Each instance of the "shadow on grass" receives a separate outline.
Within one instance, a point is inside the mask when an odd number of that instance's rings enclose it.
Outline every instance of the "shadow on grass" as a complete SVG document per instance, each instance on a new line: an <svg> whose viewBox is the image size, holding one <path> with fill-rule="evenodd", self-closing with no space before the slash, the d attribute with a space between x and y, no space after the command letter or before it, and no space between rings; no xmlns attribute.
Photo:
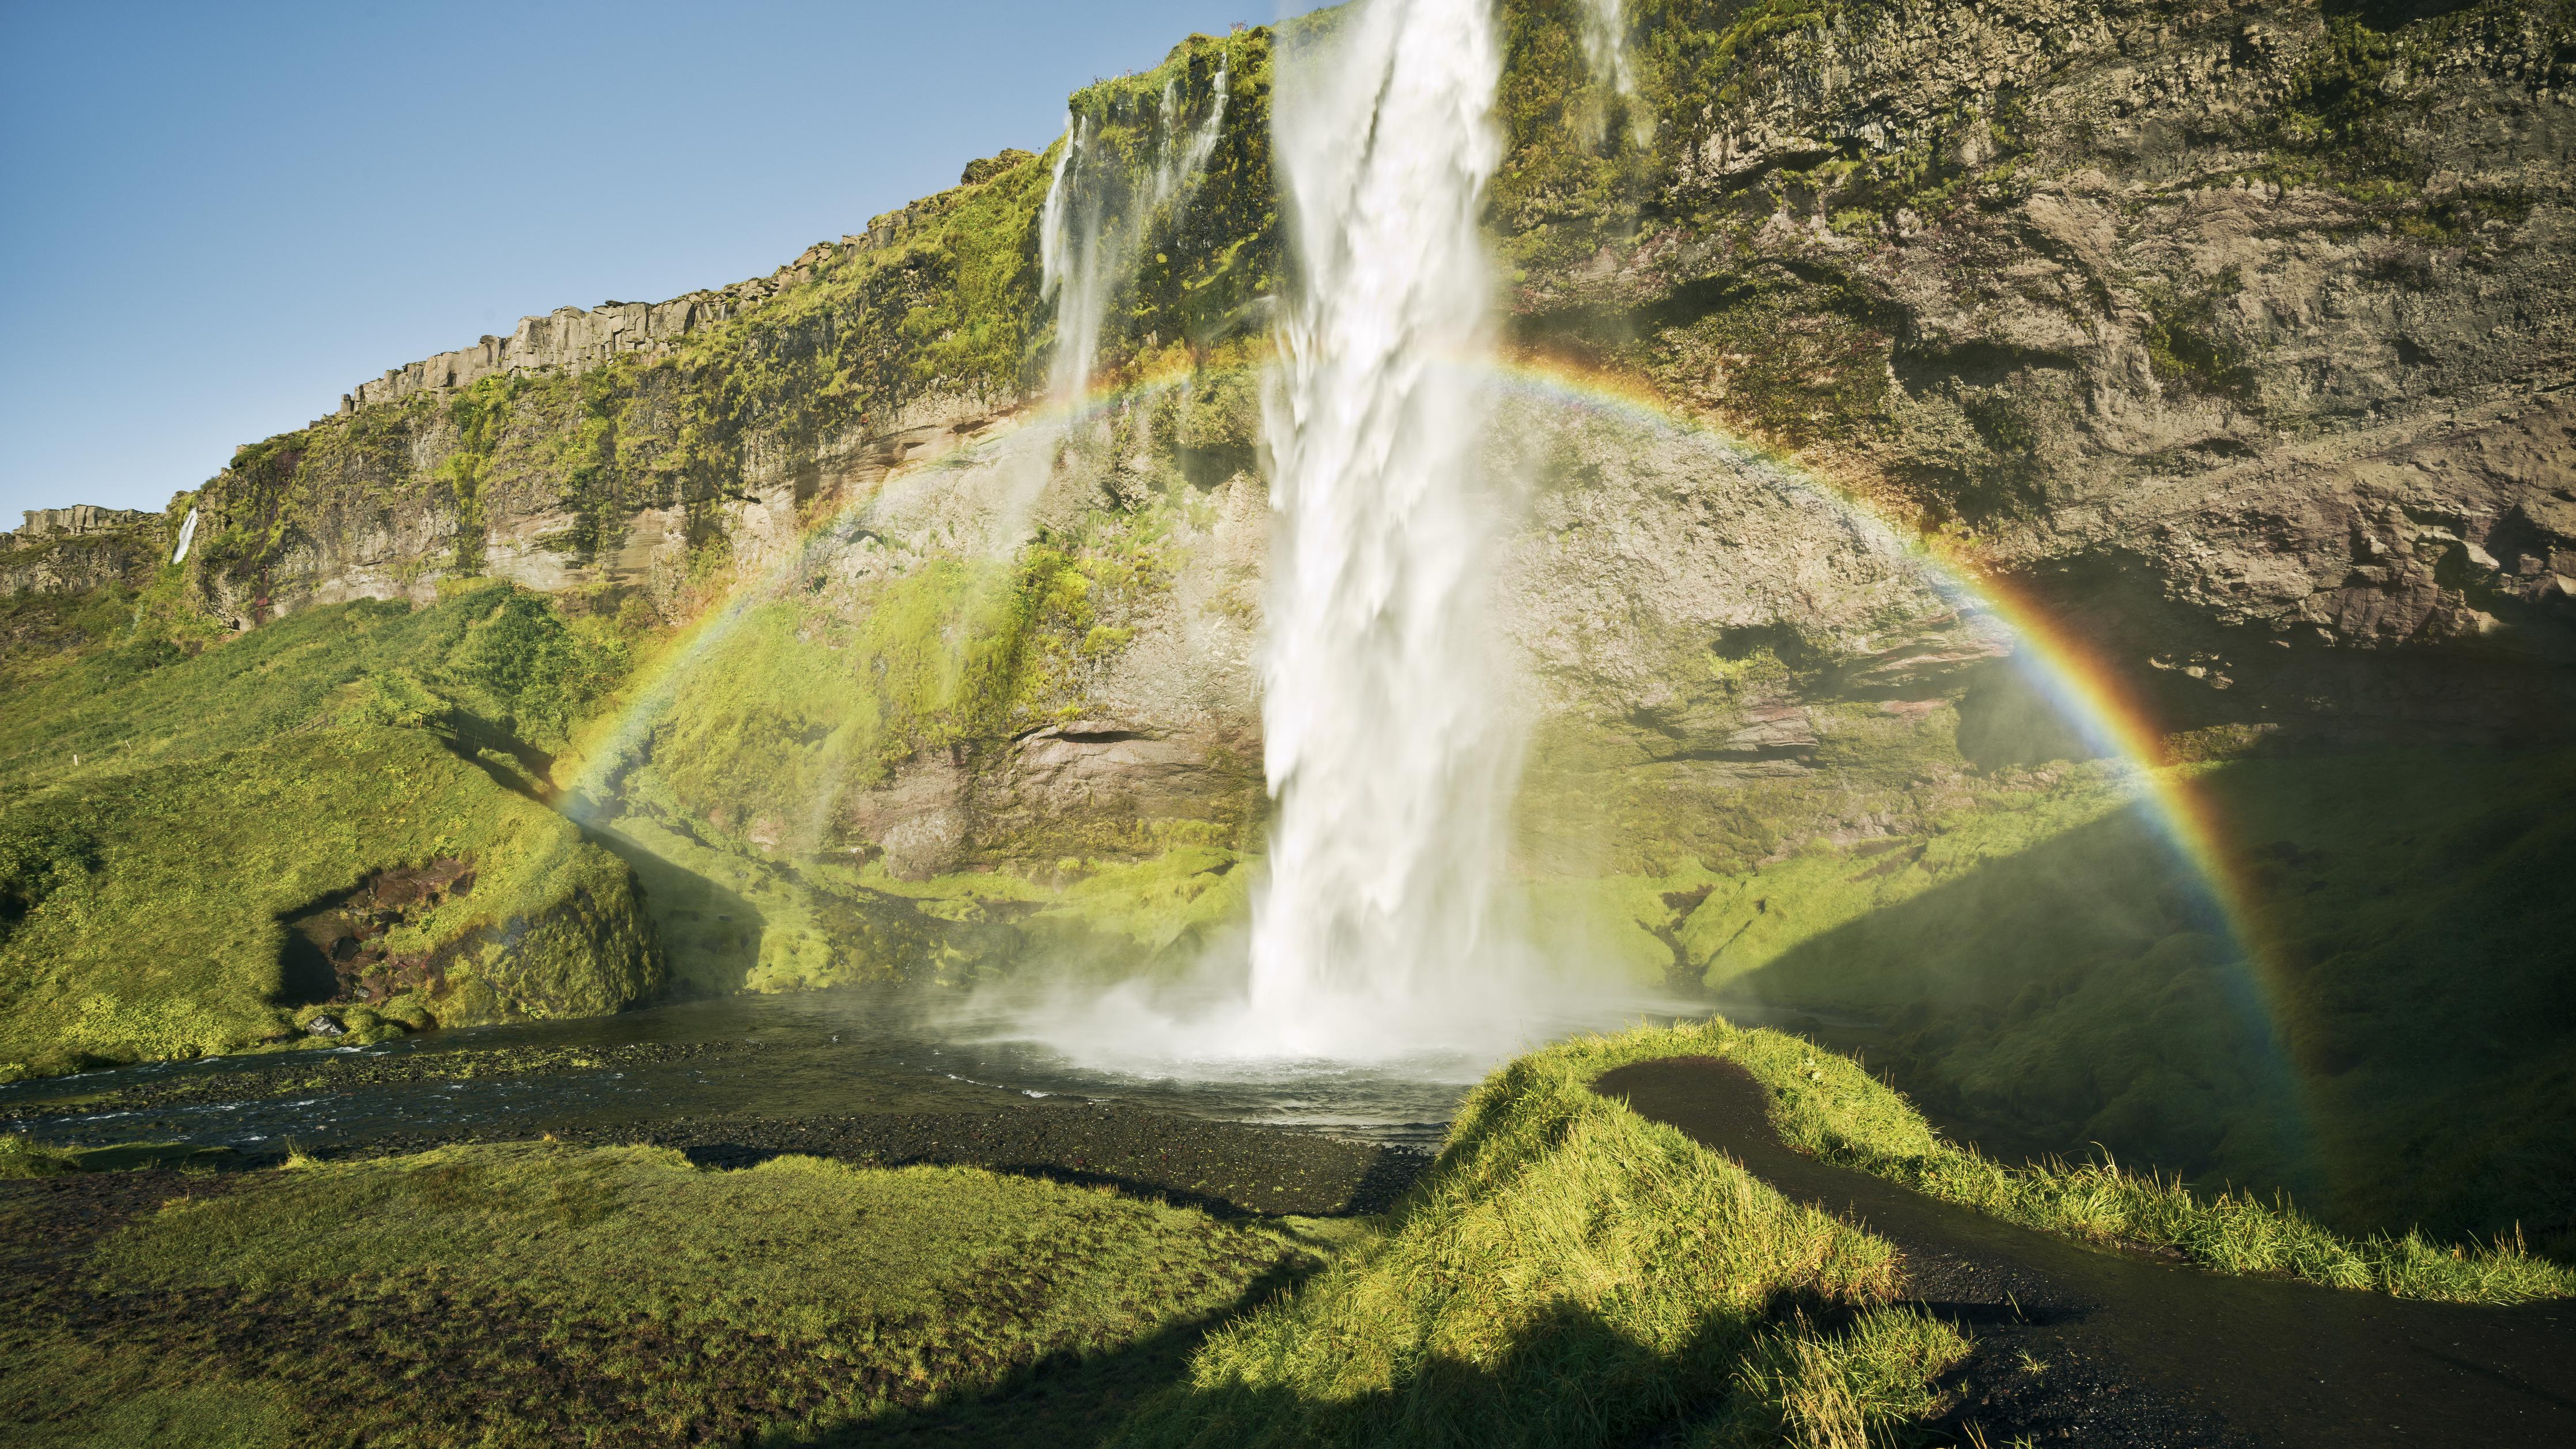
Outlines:
<svg viewBox="0 0 2576 1449"><path fill-rule="evenodd" d="M1112 1353L1050 1355L981 1390L954 1395L936 1405L894 1410L820 1430L772 1433L753 1442L768 1446L814 1446L818 1449L894 1444L1025 1445L1067 1449L1103 1442L1138 1406L1186 1381L1189 1356L1211 1330L1302 1284L1320 1265L1279 1265L1253 1281L1234 1303L1215 1313L1169 1325Z"/></svg>
<svg viewBox="0 0 2576 1449"><path fill-rule="evenodd" d="M2234 844L2233 885L2249 901L2258 939L2241 943L2151 814L2137 806L1936 880L1916 895L1801 941L1723 989L1768 1005L1881 1019L1878 1029L1807 1024L1811 1037L1867 1057L1944 1127L2000 1155L2092 1155L2097 1144L2125 1163L2297 1198L2336 1228L2489 1236L2522 1228L2537 1245L2564 1254L2576 1239L2576 982L2564 971L2563 884L2576 873L2576 757L2430 754L2238 761L2200 778Z"/></svg>
<svg viewBox="0 0 2576 1449"><path fill-rule="evenodd" d="M613 828L602 825L582 825L584 836L626 862L642 885L645 912L653 924L669 968L662 1000L725 995L740 991L758 962L768 924L765 914L746 897L718 881L679 865Z"/></svg>
<svg viewBox="0 0 2576 1449"><path fill-rule="evenodd" d="M1166 1181L1078 1167L1050 1160L995 1160L926 1154L918 1156L897 1155L870 1160L870 1166L894 1168L916 1165L966 1165L994 1173L1043 1180L1066 1186L1106 1189L1126 1197L1199 1210L1221 1220L1248 1222L1275 1214L1218 1193L1205 1192ZM1397 1200L1421 1178L1427 1162L1420 1157L1382 1151L1367 1164L1342 1203L1326 1216L1359 1215L1380 1210ZM724 1170L746 1170L779 1157L812 1155L810 1149L712 1141L678 1149L694 1166Z"/></svg>
<svg viewBox="0 0 2576 1449"><path fill-rule="evenodd" d="M1631 1337L1589 1308L1561 1301L1519 1329L1509 1352L1486 1363L1432 1353L1408 1374L1397 1368L1391 1385L1328 1400L1275 1384L1175 1384L1145 1402L1117 1436L1104 1442L1122 1449L1283 1449L1287 1446L1383 1449L1585 1449L1632 1444L1681 1444L1694 1428L1707 1433L1688 1442L1722 1445L1784 1443L1779 1404L1740 1390L1737 1374L1764 1333L1791 1327L1802 1336L1829 1339L1843 1333L1857 1318L1854 1308L1800 1292L1781 1292L1749 1316L1733 1305L1713 1302L1680 1343L1664 1349Z"/></svg>

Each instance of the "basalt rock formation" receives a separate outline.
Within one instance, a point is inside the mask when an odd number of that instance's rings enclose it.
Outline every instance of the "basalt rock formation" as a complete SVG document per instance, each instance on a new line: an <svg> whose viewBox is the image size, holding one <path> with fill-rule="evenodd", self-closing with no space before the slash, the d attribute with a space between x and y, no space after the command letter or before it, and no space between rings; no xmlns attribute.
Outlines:
<svg viewBox="0 0 2576 1449"><path fill-rule="evenodd" d="M1576 170L1532 179L1507 217L1531 263L1517 300L1533 331L1636 366L1682 399L1788 444L2059 602L2160 694L2173 723L2402 734L2419 727L2525 733L2565 707L2562 666L2571 658L2571 345L2569 15L2550 5L2388 8L2006 4L1843 6L1806 21L1769 6L1782 31L1731 56L1722 81L1656 116L1641 205L1595 207L1603 183Z"/></svg>
<svg viewBox="0 0 2576 1449"><path fill-rule="evenodd" d="M78 505L66 508L27 510L23 526L0 536L0 596L27 593L78 595L105 588L138 585L148 579L154 565L168 557L167 530L160 514Z"/></svg>

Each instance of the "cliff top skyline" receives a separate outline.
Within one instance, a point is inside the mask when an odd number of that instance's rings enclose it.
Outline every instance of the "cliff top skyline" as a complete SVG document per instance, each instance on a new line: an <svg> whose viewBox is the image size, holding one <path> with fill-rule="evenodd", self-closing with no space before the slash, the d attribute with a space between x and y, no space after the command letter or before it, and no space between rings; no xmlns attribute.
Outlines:
<svg viewBox="0 0 2576 1449"><path fill-rule="evenodd" d="M357 382L561 306L672 296L768 272L811 243L863 228L869 217L953 184L965 160L1053 138L1064 94L1096 77L1154 64L1178 35L1271 18L1268 0L1133 0L1095 12L1006 0L938 6L768 4L701 13L678 5L470 6L435 16L274 5L255 22L168 6L99 13L13 8L0 18L0 172L13 203L0 218L0 293L19 343L0 359L0 428L14 444L0 467L0 521L14 526L22 510L83 504L153 509L220 469L234 447L327 414ZM983 84L954 84L959 50L972 50Z"/></svg>

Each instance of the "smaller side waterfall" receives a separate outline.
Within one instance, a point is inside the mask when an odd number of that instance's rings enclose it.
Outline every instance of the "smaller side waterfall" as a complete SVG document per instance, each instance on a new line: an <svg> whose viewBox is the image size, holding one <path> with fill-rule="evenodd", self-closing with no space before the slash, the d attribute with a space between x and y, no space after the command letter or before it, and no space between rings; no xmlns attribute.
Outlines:
<svg viewBox="0 0 2576 1449"><path fill-rule="evenodd" d="M1596 83L1609 86L1617 96L1628 97L1636 94L1635 78L1627 47L1627 29L1622 0L1578 0L1582 25L1582 40L1589 69Z"/></svg>
<svg viewBox="0 0 2576 1449"><path fill-rule="evenodd" d="M192 545L199 518L199 510L192 506L182 523L171 562L174 566L184 561Z"/></svg>
<svg viewBox="0 0 2576 1449"><path fill-rule="evenodd" d="M1064 143L1055 165L1040 220L1042 295L1054 301L1057 345L1050 371L1050 392L1059 402L1072 403L1086 391L1114 293L1127 283L1141 243L1158 218L1187 201L1219 140L1231 92L1227 63L1220 58L1202 116L1194 126L1187 121L1193 98L1184 93L1178 77L1166 82L1146 117L1119 114L1125 98L1113 98L1099 116L1069 109Z"/></svg>

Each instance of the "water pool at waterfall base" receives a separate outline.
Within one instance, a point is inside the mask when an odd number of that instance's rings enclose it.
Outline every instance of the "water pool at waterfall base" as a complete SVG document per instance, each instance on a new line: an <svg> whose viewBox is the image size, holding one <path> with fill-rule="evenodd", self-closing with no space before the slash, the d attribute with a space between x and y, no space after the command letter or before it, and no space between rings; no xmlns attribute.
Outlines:
<svg viewBox="0 0 2576 1449"><path fill-rule="evenodd" d="M986 1113L1024 1107L1097 1103L1202 1120L1292 1130L1428 1151L1437 1146L1465 1093L1495 1061L1452 1051L1369 1061L1192 1058L1140 1051L1094 1066L1030 1036L1025 1015L980 1009L973 997L848 991L690 1001L607 1017L441 1031L359 1049L323 1046L132 1066L0 1087L0 1124L53 1143L89 1147L156 1142L274 1156L289 1150L410 1149L463 1138L496 1140L686 1121L866 1113Z"/></svg>

